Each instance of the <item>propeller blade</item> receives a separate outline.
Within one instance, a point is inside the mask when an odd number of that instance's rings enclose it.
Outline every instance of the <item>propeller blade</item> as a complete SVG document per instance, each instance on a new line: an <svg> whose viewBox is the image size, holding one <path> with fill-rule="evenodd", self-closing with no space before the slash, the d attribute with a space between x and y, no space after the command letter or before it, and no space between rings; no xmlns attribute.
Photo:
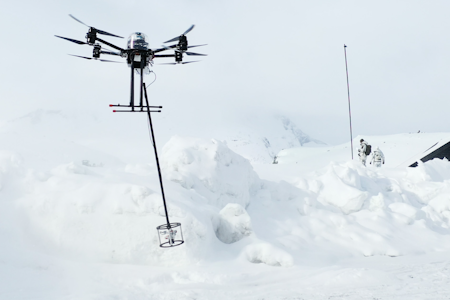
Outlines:
<svg viewBox="0 0 450 300"><path fill-rule="evenodd" d="M191 31L195 26L196 25L190 25L192 26L188 28L181 36L185 35ZM172 39L165 42L163 43L167 43L177 41L179 40L180 36L179 36L177 37L176 37Z"/></svg>
<svg viewBox="0 0 450 300"><path fill-rule="evenodd" d="M88 43L77 40L68 38L55 35L55 37L56 37L70 41L74 43L81 44L79 45L83 44L87 44Z"/></svg>
<svg viewBox="0 0 450 300"><path fill-rule="evenodd" d="M96 58L82 56L69 54L69 55L77 57L91 60L93 59L93 60L97 60L103 62L121 63L123 62L121 62L113 61L101 59L95 59Z"/></svg>
<svg viewBox="0 0 450 300"><path fill-rule="evenodd" d="M190 25L192 26L188 28L182 35L185 35L191 31L195 26L196 25Z"/></svg>
<svg viewBox="0 0 450 300"><path fill-rule="evenodd" d="M110 36L121 38L124 38L121 36L115 35L102 30L100 30L96 29L97 33Z"/></svg>
<svg viewBox="0 0 450 300"><path fill-rule="evenodd" d="M198 62L200 61L190 61L188 62L172 63L161 63L157 65L172 65L185 64Z"/></svg>
<svg viewBox="0 0 450 300"><path fill-rule="evenodd" d="M177 37L172 39L165 42L163 43L167 43L177 41L179 40L179 36Z"/></svg>
<svg viewBox="0 0 450 300"><path fill-rule="evenodd" d="M94 59L92 57L88 57L75 55L69 54L69 55L77 57L92 60L90 59Z"/></svg>
<svg viewBox="0 0 450 300"><path fill-rule="evenodd" d="M123 38L123 37L106 32L107 31L100 30L86 24L75 17L73 15L69 14L70 18L71 17L78 22L88 27L93 28L95 29L97 33L105 35L113 36L114 37Z"/></svg>
<svg viewBox="0 0 450 300"><path fill-rule="evenodd" d="M177 47L176 43L175 45L165 46L167 45L162 45L163 48L160 48L152 51L155 53L167 50L169 50L173 49ZM188 48L200 47L201 46L205 46L208 44L204 44L200 45L196 45L188 46Z"/></svg>
<svg viewBox="0 0 450 300"><path fill-rule="evenodd" d="M196 45L188 46L188 48L200 47L201 46L205 46L208 44L204 44L200 45Z"/></svg>
<svg viewBox="0 0 450 300"><path fill-rule="evenodd" d="M72 15L70 13L69 16L78 22L88 27L90 27L90 26L81 21Z"/></svg>
<svg viewBox="0 0 450 300"><path fill-rule="evenodd" d="M108 60L100 59L95 59L100 61L103 62L119 63L123 63L124 62L120 62Z"/></svg>
<svg viewBox="0 0 450 300"><path fill-rule="evenodd" d="M167 45L162 45L163 48L161 48L153 50L154 53L162 52L163 51L170 50L174 48L176 48L177 45L165 46Z"/></svg>
<svg viewBox="0 0 450 300"><path fill-rule="evenodd" d="M203 54L190 52L183 52L187 55L198 56L207 56L207 54Z"/></svg>

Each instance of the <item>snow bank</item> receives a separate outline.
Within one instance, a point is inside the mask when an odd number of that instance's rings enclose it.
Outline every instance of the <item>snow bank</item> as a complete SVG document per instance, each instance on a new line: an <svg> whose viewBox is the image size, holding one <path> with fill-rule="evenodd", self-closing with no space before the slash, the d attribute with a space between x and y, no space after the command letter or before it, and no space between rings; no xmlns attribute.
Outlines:
<svg viewBox="0 0 450 300"><path fill-rule="evenodd" d="M278 237L271 239L274 244L281 245L290 250L309 255L324 255L328 260L332 257L385 255L389 257L450 249L450 238L448 234L450 197L449 188L450 163L446 160L434 160L421 165L417 168L391 169L366 168L358 162L331 163L326 167L305 177L292 178L290 182L298 188L297 192L291 189L291 197L285 197L277 204L262 201L259 205L254 201L249 209L250 216L257 213L265 222L253 222L253 228L256 235L264 231L266 237ZM273 165L273 171L279 166ZM297 256L300 261L304 260Z"/></svg>
<svg viewBox="0 0 450 300"><path fill-rule="evenodd" d="M15 204L16 225L22 233L25 241L38 251L74 260L115 263L162 265L177 265L188 264L213 257L220 246L243 238L251 233L250 218L243 208L249 205L252 197L261 183L248 161L231 151L223 144L217 141L175 137L162 152L169 217L172 222L181 222L184 237L187 242L182 246L169 250L160 248L156 227L166 223L157 172L147 164L115 165L95 168L73 161L57 165L51 169L40 171L23 167L14 180L8 180L9 190L16 187L13 199ZM21 164L19 158L8 152L2 152L0 170L11 179L10 173ZM236 220L229 214L239 212ZM239 256L239 250L235 250L235 257ZM1 199L6 194L3 188ZM1 176L3 185L6 179Z"/></svg>
<svg viewBox="0 0 450 300"><path fill-rule="evenodd" d="M214 140L187 138L176 136L171 139L163 148L163 154L161 157L165 178L178 183L185 188L194 190L205 199L207 203L217 207L222 208L229 203L236 203L246 207L258 188L259 183L259 179L249 162L239 155L233 152L222 142Z"/></svg>
<svg viewBox="0 0 450 300"><path fill-rule="evenodd" d="M20 155L6 151L0 152L0 195L5 221L0 222L0 238L6 238L12 223L19 230L24 243L39 251L60 257L81 261L168 266L192 265L199 262L231 260L285 267L296 265L332 263L348 257L381 256L397 256L446 250L450 249L448 230L450 223L450 163L445 160L434 160L420 165L415 169L365 168L357 162L333 163L308 175L301 174L277 182L260 179L248 161L232 151L223 143L217 140L190 138L176 136L168 142L161 153L162 168L170 221L181 222L185 244L172 249L160 249L156 227L166 223L157 173L154 167L147 164L110 165L100 168L93 168L76 161L68 161L48 169L36 170L27 167ZM269 165L275 175L281 165ZM297 166L285 164L293 175Z"/></svg>

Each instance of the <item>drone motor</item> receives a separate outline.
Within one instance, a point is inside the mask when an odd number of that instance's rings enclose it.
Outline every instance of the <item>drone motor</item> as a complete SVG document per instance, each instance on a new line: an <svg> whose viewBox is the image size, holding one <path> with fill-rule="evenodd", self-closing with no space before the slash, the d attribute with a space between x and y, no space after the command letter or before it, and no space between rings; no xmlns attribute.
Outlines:
<svg viewBox="0 0 450 300"><path fill-rule="evenodd" d="M183 58L183 56L182 52L179 51L175 51L175 60L177 63L181 63Z"/></svg>
<svg viewBox="0 0 450 300"><path fill-rule="evenodd" d="M179 37L179 42L177 46L177 47L180 51L184 51L188 50L188 44L187 37L184 35L183 35Z"/></svg>
<svg viewBox="0 0 450 300"><path fill-rule="evenodd" d="M88 33L86 35L86 39L88 44L90 45L94 45L97 39L97 30L95 28L91 27L90 26Z"/></svg>
<svg viewBox="0 0 450 300"><path fill-rule="evenodd" d="M97 59L100 58L101 49L101 45L97 44L95 44L93 50L93 58Z"/></svg>

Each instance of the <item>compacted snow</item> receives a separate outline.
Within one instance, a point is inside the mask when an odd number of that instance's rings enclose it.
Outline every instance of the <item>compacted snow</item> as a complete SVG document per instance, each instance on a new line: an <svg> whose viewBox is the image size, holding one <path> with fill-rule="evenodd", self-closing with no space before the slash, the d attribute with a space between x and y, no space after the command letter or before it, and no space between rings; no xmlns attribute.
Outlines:
<svg viewBox="0 0 450 300"><path fill-rule="evenodd" d="M105 136L91 126L77 127L78 133L68 134L73 126L73 119L53 127L50 114L40 112L37 119L17 120L2 126L0 155L0 299L450 299L450 163L446 160L433 160L413 168L404 167L406 161L413 160L434 144L448 138L450 134L401 134L393 136L364 137L369 143L382 149L386 156L386 163L382 168L364 167L356 160L351 160L350 143L331 147L310 139L317 146L286 149L277 154L278 164L252 162L230 149L227 140L173 136L159 149L170 221L181 223L185 244L171 249L160 248L156 227L166 223L157 173L150 146L129 153L130 146L120 143L105 150L98 146L104 138L106 145L113 145L114 136ZM126 160L134 153L136 157L132 163ZM251 156L246 146L244 156ZM356 150L360 137L354 140Z"/></svg>

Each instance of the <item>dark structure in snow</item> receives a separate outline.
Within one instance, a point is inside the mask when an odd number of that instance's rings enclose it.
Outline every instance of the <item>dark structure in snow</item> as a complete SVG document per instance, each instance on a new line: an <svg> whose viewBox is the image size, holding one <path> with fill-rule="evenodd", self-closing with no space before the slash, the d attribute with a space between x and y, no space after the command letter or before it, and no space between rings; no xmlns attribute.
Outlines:
<svg viewBox="0 0 450 300"><path fill-rule="evenodd" d="M424 162L437 158L441 159L446 158L450 160L450 142L448 142L430 153L426 155L423 158L419 159L423 162ZM408 167L416 167L418 166L418 162L414 162L413 164ZM436 142L436 144L429 148L426 152L431 149L438 144Z"/></svg>

